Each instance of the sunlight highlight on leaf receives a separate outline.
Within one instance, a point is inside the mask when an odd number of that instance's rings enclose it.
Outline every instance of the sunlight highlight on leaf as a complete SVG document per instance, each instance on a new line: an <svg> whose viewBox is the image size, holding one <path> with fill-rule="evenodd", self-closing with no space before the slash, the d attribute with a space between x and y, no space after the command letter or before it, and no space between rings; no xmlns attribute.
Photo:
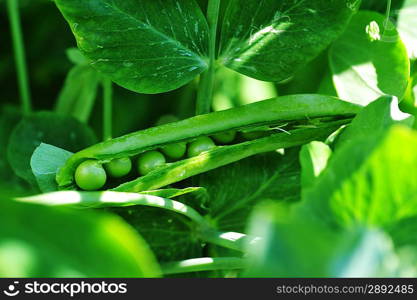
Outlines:
<svg viewBox="0 0 417 300"><path fill-rule="evenodd" d="M231 0L228 5L223 22L220 49L219 61L228 68L258 80L278 82L289 78L296 70L319 54L323 50L342 32L357 7L357 1L335 0L330 2L318 0L300 1L284 0L280 1L272 0Z"/></svg>

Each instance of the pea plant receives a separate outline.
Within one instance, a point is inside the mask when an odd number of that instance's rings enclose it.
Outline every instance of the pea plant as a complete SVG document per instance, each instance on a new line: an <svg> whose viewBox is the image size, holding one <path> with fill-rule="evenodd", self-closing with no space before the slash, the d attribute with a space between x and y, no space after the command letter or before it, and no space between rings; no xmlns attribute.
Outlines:
<svg viewBox="0 0 417 300"><path fill-rule="evenodd" d="M400 277L417 275L417 132L417 1L329 0L163 0L45 0L37 4L9 0L0 2L8 18L20 101L3 102L0 119L0 196L0 276L23 277ZM50 60L58 52L57 60L49 67L32 68L31 56L43 60L26 31L41 29L23 26L30 11L39 11L38 5L51 13L46 15L59 24L62 31L49 38ZM61 84L57 84L56 95L42 96L39 86L41 70L48 74L63 74ZM55 45L61 34L67 45Z"/></svg>

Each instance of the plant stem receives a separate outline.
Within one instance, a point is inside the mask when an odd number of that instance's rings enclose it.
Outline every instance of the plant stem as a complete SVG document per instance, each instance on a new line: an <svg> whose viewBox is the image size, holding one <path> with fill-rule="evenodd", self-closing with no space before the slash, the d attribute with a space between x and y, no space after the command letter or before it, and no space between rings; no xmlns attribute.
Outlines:
<svg viewBox="0 0 417 300"><path fill-rule="evenodd" d="M391 10L391 8L392 0L388 0L387 3L386 15L385 22L385 27L387 27L389 21Z"/></svg>
<svg viewBox="0 0 417 300"><path fill-rule="evenodd" d="M99 192L87 192L65 191L58 192L54 192L32 196L19 198L15 198L15 200L23 202L34 203L53 206L66 206L78 208L91 208L139 206L138 205L160 208L171 211L187 217L200 226L206 227L206 220L195 210L191 207L177 201L155 196L136 193L125 193L109 191Z"/></svg>
<svg viewBox="0 0 417 300"><path fill-rule="evenodd" d="M175 115L179 117L180 120L188 118L194 116L195 112L196 111L192 108L194 104L196 92L197 85L197 81L193 79L193 81L189 83L189 84L182 88L180 99L180 100L177 106L176 105Z"/></svg>
<svg viewBox="0 0 417 300"><path fill-rule="evenodd" d="M7 4L8 12L11 28L11 32L13 43L14 52L17 74L18 84L19 88L19 92L21 100L22 110L23 114L29 114L31 111L31 99L28 79L24 45L20 21L20 16L19 11L18 0L7 0Z"/></svg>
<svg viewBox="0 0 417 300"><path fill-rule="evenodd" d="M212 101L214 85L215 73L216 45L217 32L217 28L220 5L220 0L209 0L208 4L207 13L207 19L209 26L210 30L209 35L209 66L207 71L200 76L200 81L198 91L196 109L196 114L202 114L209 113L210 111Z"/></svg>
<svg viewBox="0 0 417 300"><path fill-rule="evenodd" d="M244 259L237 257L218 257L214 258L208 257L203 257L201 258L197 258L184 260L180 261L161 264L161 267L163 274L175 274L184 273L205 271L222 270L230 270L243 269L247 263Z"/></svg>
<svg viewBox="0 0 417 300"><path fill-rule="evenodd" d="M103 140L107 140L112 138L112 96L113 92L112 87L112 83L110 79L108 78L104 78L103 81L103 135Z"/></svg>
<svg viewBox="0 0 417 300"><path fill-rule="evenodd" d="M198 231L199 237L203 240L220 246L239 251L244 252L247 245L257 242L261 238L249 236L245 234L234 232L220 232L213 229L209 227L205 227Z"/></svg>

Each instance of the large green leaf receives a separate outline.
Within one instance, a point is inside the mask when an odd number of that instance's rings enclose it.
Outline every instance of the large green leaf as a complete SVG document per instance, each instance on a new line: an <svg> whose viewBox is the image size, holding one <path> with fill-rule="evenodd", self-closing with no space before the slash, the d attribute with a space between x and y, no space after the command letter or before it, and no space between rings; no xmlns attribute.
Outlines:
<svg viewBox="0 0 417 300"><path fill-rule="evenodd" d="M381 232L371 229L356 228L352 230L337 232L332 230L328 227L318 223L306 221L303 217L297 218L289 218L281 213L281 208L275 204L262 205L256 209L251 221L250 233L261 238L258 242L247 245L248 254L250 262L248 270L242 275L246 277L366 277L393 276L395 269L386 263L386 259L391 259L395 256L392 250L392 244L390 238Z"/></svg>
<svg viewBox="0 0 417 300"><path fill-rule="evenodd" d="M403 219L412 217L417 215L417 159L416 149L417 145L417 133L401 125L394 125L390 130L368 135L346 144L335 152L327 168L319 178L314 188L303 194L304 198L302 203L297 209L298 213L310 215L327 223L334 224L345 227L353 226L357 224L387 228L392 226Z"/></svg>
<svg viewBox="0 0 417 300"><path fill-rule="evenodd" d="M389 22L385 25L386 21L384 16L376 12L362 11L353 17L350 24L344 33L332 46L329 53L330 65L332 70L334 83L339 97L345 100L358 104L365 105L385 94L397 96L401 100L407 88L409 77L409 62L406 49L393 25Z"/></svg>
<svg viewBox="0 0 417 300"><path fill-rule="evenodd" d="M118 218L109 215L57 209L28 204L18 204L2 200L0 204L0 277L154 277L159 275L158 267L154 258L146 243L128 226Z"/></svg>
<svg viewBox="0 0 417 300"><path fill-rule="evenodd" d="M20 108L12 106L5 105L0 108L0 192L2 196L20 196L32 193L32 191L29 185L25 183L22 179L17 176L15 176L12 168L7 159L7 149L10 137L16 125L18 124L22 117Z"/></svg>
<svg viewBox="0 0 417 300"><path fill-rule="evenodd" d="M401 246L412 245L417 247L417 234L416 236L417 228L417 216L407 218L403 219L389 227L388 230L392 237L396 245L397 246Z"/></svg>
<svg viewBox="0 0 417 300"><path fill-rule="evenodd" d="M289 81L285 81L281 84L278 85L278 90L280 95L300 94L309 93L313 93L326 94L318 91L321 83L326 75L329 71L328 58L328 51L324 51L317 57L305 65L297 71Z"/></svg>
<svg viewBox="0 0 417 300"><path fill-rule="evenodd" d="M15 128L10 138L7 152L9 161L15 173L22 178L36 185L36 182L30 164L31 157L35 149L42 143L48 143L72 152L76 152L96 142L96 138L91 129L74 118L56 114L51 112L38 112L23 118Z"/></svg>
<svg viewBox="0 0 417 300"><path fill-rule="evenodd" d="M401 37L404 42L406 46L408 51L409 57L413 59L417 58L417 0L405 0L403 5L401 9L399 10L398 15L397 28Z"/></svg>
<svg viewBox="0 0 417 300"><path fill-rule="evenodd" d="M381 12L385 9L386 9L386 4L384 1L378 0L362 0L361 3L361 7L359 7L363 10L373 10ZM394 3L398 1L403 1L401 0L394 0Z"/></svg>
<svg viewBox="0 0 417 300"><path fill-rule="evenodd" d="M222 80L217 80L216 83L212 106L214 111L224 110L239 106L277 97L278 95L275 87L273 83L269 82L260 81L243 75L224 67L217 69L216 76Z"/></svg>
<svg viewBox="0 0 417 300"><path fill-rule="evenodd" d="M361 10L371 10L376 11L381 13L385 13L387 8L387 3L391 1L391 13L401 8L405 0L394 0L390 1L372 0L362 0L361 3Z"/></svg>
<svg viewBox="0 0 417 300"><path fill-rule="evenodd" d="M338 138L336 146L340 148L343 144L354 142L358 139L362 138L366 139L367 137L382 133L388 130L393 125L400 122L408 125L412 124L414 118L409 118L408 114L403 113L399 110L397 98L393 97L385 96L376 100L368 105L356 116L352 122L343 132Z"/></svg>
<svg viewBox="0 0 417 300"><path fill-rule="evenodd" d="M329 45L344 29L353 13L355 13L359 1L353 0L335 0L331 1L317 0L302 1L294 0L284 0L280 1L272 0L231 0L224 18L221 37L220 62L231 69L260 80L271 81L281 81L290 77L300 68L315 57Z"/></svg>
<svg viewBox="0 0 417 300"><path fill-rule="evenodd" d="M340 249L335 255L330 271L330 276L335 277L398 277L402 270L402 266L398 264L398 258L394 250L393 243L389 235L380 230L371 228L363 228L350 231L342 232L342 240Z"/></svg>
<svg viewBox="0 0 417 300"><path fill-rule="evenodd" d="M92 61L92 65L100 71L111 77L113 81L124 87L137 92L146 93L159 93L175 89L186 84L207 68L206 57L208 37L208 25L197 3L193 0L168 0L164 1L142 0L55 0L56 4L70 25L81 51Z"/></svg>

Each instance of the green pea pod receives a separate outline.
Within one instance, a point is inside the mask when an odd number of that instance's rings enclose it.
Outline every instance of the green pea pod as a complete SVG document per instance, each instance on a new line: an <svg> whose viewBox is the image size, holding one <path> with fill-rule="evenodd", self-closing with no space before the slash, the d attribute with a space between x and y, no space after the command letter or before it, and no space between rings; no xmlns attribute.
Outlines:
<svg viewBox="0 0 417 300"><path fill-rule="evenodd" d="M173 143L190 141L201 136L207 136L232 130L238 131L268 125L278 125L294 121L304 121L324 117L334 117L349 119L359 111L360 107L333 97L320 95L290 95L259 102L231 109L193 117L185 120L166 124L136 132L97 144L72 155L57 173L57 183L62 188L73 184L75 170L79 164L88 159L95 159L102 163L108 162L112 159L135 155ZM204 156L192 158L169 164L138 179L120 186L114 190L137 191L143 190L141 186L164 186L162 182L177 181L215 168L251 155L275 149L299 145L319 138L320 134L329 135L336 125L330 122L313 128L297 130L290 133L291 139L285 144L288 133L277 133L264 138L229 146L222 146L207 152ZM137 184L141 182L156 180L158 176L165 177L164 173L176 177L172 179L160 178L158 183ZM184 164L181 170L176 167ZM242 152L246 153L240 155L235 152Z"/></svg>
<svg viewBox="0 0 417 300"><path fill-rule="evenodd" d="M273 151L277 149L290 147L304 144L314 140L319 140L324 139L342 125L347 123L347 119L338 121L323 125L316 128L306 128L293 130L289 133L277 133L264 138L229 146L220 146L191 158L168 164L132 181L123 184L113 189L114 191L125 192L139 192L147 190L159 188L190 177L228 164L259 153Z"/></svg>

